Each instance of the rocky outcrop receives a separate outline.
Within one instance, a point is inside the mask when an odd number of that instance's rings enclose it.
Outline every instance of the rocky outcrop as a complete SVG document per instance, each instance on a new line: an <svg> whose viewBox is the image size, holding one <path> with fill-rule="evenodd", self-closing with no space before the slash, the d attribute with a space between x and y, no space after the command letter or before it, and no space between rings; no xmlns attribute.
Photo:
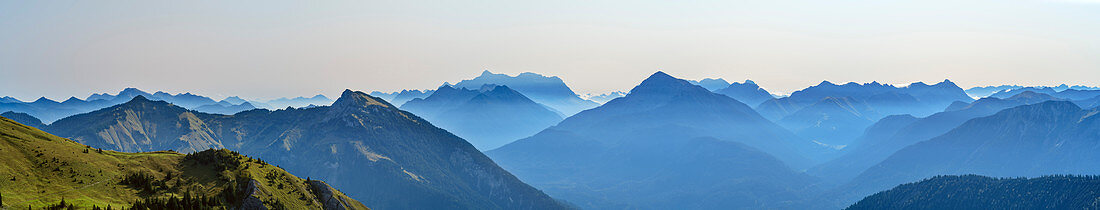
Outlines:
<svg viewBox="0 0 1100 210"><path fill-rule="evenodd" d="M338 191L337 191L326 183L318 180L307 181L313 194L322 204L324 209L337 210L341 210L352 209L351 206L360 206L364 205L357 201L351 200L344 196L337 196Z"/></svg>

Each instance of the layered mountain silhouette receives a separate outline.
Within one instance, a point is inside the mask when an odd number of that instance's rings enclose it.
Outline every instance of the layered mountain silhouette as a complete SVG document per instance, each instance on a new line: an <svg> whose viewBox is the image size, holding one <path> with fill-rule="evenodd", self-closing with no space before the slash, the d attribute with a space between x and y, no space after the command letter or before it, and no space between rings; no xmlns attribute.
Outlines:
<svg viewBox="0 0 1100 210"><path fill-rule="evenodd" d="M773 95L750 80L745 81L740 83L736 82L728 85L727 86L713 91L730 97L749 105L755 107L768 100L774 99Z"/></svg>
<svg viewBox="0 0 1100 210"><path fill-rule="evenodd" d="M788 165L807 167L811 161L801 154L813 154L824 149L812 143L801 139L762 117L745 104L658 71L633 89L624 97L615 99L599 107L581 112L529 138L525 138L488 152L499 163L527 182L555 196L589 208L603 209L616 208L779 208L807 193L813 178L792 170Z"/></svg>
<svg viewBox="0 0 1100 210"><path fill-rule="evenodd" d="M335 209L368 209L364 205L321 181L299 178L261 160L243 156L229 150L209 150L185 155L174 152L128 153L99 150L22 125L0 116L0 165L0 174L5 174L4 183L0 188L0 206L17 208L70 209L104 209L109 207L135 209Z"/></svg>
<svg viewBox="0 0 1100 210"><path fill-rule="evenodd" d="M1027 92L1008 99L984 98L954 110L939 113L923 118L917 118L910 115L896 115L884 118L868 128L848 147L844 149L845 154L824 164L815 167L807 172L829 181L840 183L846 182L865 170L887 158L891 154L905 147L943 134L971 119L992 115L1001 110L1018 106L1059 99L1044 94L1032 92Z"/></svg>
<svg viewBox="0 0 1100 210"><path fill-rule="evenodd" d="M283 109L289 107L297 108L301 108L313 106L324 106L332 104L335 101L323 95L319 94L312 97L279 98L277 99L266 101L250 101L251 104L259 108L272 109L270 110Z"/></svg>
<svg viewBox="0 0 1100 210"><path fill-rule="evenodd" d="M103 149L126 152L144 152L168 150L183 152L196 152L211 148L225 148L216 137L217 135L203 119L215 117L209 114L191 111L164 101L152 101L138 94L129 102L88 113L71 116L53 123L44 129L49 132L56 135L67 137L81 143Z"/></svg>
<svg viewBox="0 0 1100 210"><path fill-rule="evenodd" d="M780 119L777 123L790 129L801 136L807 137L817 142L830 145L837 149L842 149L846 143L845 139L855 139L868 126L874 123L881 115L865 103L848 97L839 98L827 97L820 101Z"/></svg>
<svg viewBox="0 0 1100 210"><path fill-rule="evenodd" d="M719 78L715 79L716 78L706 78L701 80L695 81L697 80L688 80L689 83L700 86L707 89L709 91L716 91L730 86L730 83L723 79Z"/></svg>
<svg viewBox="0 0 1100 210"><path fill-rule="evenodd" d="M826 81L819 84L793 93L789 97L767 100L756 108L761 114L770 119L806 138L829 145L846 145L852 142L853 133L858 133L874 122L887 115L908 114L918 116L926 116L943 110L956 101L968 102L973 101L963 90L949 80L933 85L917 82L904 87L897 87L875 82L864 84L850 83L838 85Z"/></svg>
<svg viewBox="0 0 1100 210"><path fill-rule="evenodd" d="M151 94L135 88L127 88L114 95L104 93L92 94L85 100L72 97L62 102L57 102L43 97L31 102L24 102L8 97L4 100L0 100L0 111L11 111L25 113L40 119L46 123L50 123L59 119L81 113L89 112L95 110L127 102L137 96L142 96L149 99L166 101L183 107L195 109L205 106L224 104L221 102L216 102L210 98L189 93L175 94L171 94L160 91ZM214 110L209 107L205 107L204 110ZM233 107L236 109L242 109L246 107ZM232 105L222 105L225 106L234 106ZM221 108L216 111L222 111Z"/></svg>
<svg viewBox="0 0 1100 210"><path fill-rule="evenodd" d="M422 99L427 97L433 94L434 90L403 90L399 92L386 93L377 91L373 91L370 95L381 98L397 106L402 106L407 102L411 100L418 99ZM449 86L448 84L443 86Z"/></svg>
<svg viewBox="0 0 1100 210"><path fill-rule="evenodd" d="M9 119L21 124L33 127L40 129L44 129L46 125L42 123L39 119L25 113L20 113L8 111L6 112L0 113L0 117L8 118Z"/></svg>
<svg viewBox="0 0 1100 210"><path fill-rule="evenodd" d="M964 174L976 174L1000 177L1033 177L1051 174L1096 174L1100 172L1095 163L1100 160L1100 156L1094 149L1100 147L1100 117L1095 116L1096 110L1084 110L1067 101L1047 101L1038 104L1019 106L1001 111L991 116L972 119L940 136L905 147L876 165L869 168L842 189L850 194L841 199L851 202L860 197L904 183L916 181L937 175Z"/></svg>
<svg viewBox="0 0 1100 210"><path fill-rule="evenodd" d="M260 109L225 115L197 113L168 103L138 97L127 103L61 120L47 127L50 132L99 148L124 151L144 151L150 149L185 151L211 148L227 148L258 157L298 175L318 178L326 181L369 206L382 209L492 209L569 208L540 191L523 183L502 169L464 140L432 125L414 114L400 110L383 100L360 92L346 90L332 105L298 109L292 108L273 111Z"/></svg>
<svg viewBox="0 0 1100 210"><path fill-rule="evenodd" d="M994 178L976 175L938 176L917 182L903 185L866 197L846 209L858 209L1093 209L1100 208L1100 202L1095 201L1100 194L1096 189L1100 186L1100 176L1046 176L1034 178Z"/></svg>
<svg viewBox="0 0 1100 210"><path fill-rule="evenodd" d="M1056 86L1031 86L1009 85L974 87L966 89L967 94L976 98L980 98L989 97L998 92L1007 92L1009 91L1027 88L1031 91L1036 92L1035 90L1047 89L1048 88L1052 91L1056 92L1073 89L1074 90L1100 90L1100 87L1095 87L1080 85L1074 85L1072 86L1064 84Z"/></svg>
<svg viewBox="0 0 1100 210"><path fill-rule="evenodd" d="M102 100L97 100L87 101L78 99L74 97L62 102L57 102L43 97L31 102L25 102L10 98L4 102L0 102L0 112L5 112L9 111L27 114L39 119L46 123L49 123L61 118L113 105L114 101Z"/></svg>
<svg viewBox="0 0 1100 210"><path fill-rule="evenodd" d="M246 102L239 104L234 105L234 104L225 101L221 101L214 104L210 104L204 105L194 108L195 111L210 113L230 115L240 112L255 109L257 108L250 103L251 102Z"/></svg>
<svg viewBox="0 0 1100 210"><path fill-rule="evenodd" d="M442 86L429 97L422 99L414 99L405 104L401 108L424 118L441 128L445 129L468 141L480 150L494 149L518 139L530 136L546 128L556 124L563 119L560 115L544 105L536 103L517 91L511 89L507 86L487 85L477 90L471 90L464 88L459 89L449 86Z"/></svg>
<svg viewBox="0 0 1100 210"><path fill-rule="evenodd" d="M625 96L627 93L620 91L615 91L611 92L597 95L591 94L585 99L596 102L600 104L603 104L611 100Z"/></svg>
<svg viewBox="0 0 1100 210"><path fill-rule="evenodd" d="M570 116L584 110L598 106L599 104L595 102L582 99L574 92L558 77L549 77L529 72L520 74L516 76L510 76L503 74L495 74L486 70L478 77L468 80L463 80L453 85L457 88L478 89L487 84L504 85L521 93L525 96L536 102L550 107L566 116Z"/></svg>
<svg viewBox="0 0 1100 210"><path fill-rule="evenodd" d="M1100 96L1100 90L1083 90L1071 89L1059 90L1049 87L1026 87L1024 88L1008 90L994 93L989 97L1003 98L1007 98L1026 92L1033 92L1046 94L1058 98L1069 100L1085 100Z"/></svg>

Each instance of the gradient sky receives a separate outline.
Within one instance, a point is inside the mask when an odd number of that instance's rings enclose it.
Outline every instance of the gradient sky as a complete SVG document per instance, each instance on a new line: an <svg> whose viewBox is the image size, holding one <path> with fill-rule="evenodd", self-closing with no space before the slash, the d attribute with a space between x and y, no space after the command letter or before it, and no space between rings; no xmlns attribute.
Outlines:
<svg viewBox="0 0 1100 210"><path fill-rule="evenodd" d="M116 92L125 87L194 93L216 97L235 95L260 99L321 94L334 96L344 89L391 91L428 88L478 75L483 70L512 74L532 72L560 76L580 94L628 89L658 69L686 79L720 77L732 81L751 79L774 92L788 92L828 80L866 82L873 80L893 84L921 81L936 82L949 78L964 87L1010 83L1029 85L1079 84L1100 86L1100 1L1040 1L1036 0L958 1L582 1L324 1L32 1L0 0L0 94L30 100L42 96L62 100L70 96L85 97L93 92Z"/></svg>

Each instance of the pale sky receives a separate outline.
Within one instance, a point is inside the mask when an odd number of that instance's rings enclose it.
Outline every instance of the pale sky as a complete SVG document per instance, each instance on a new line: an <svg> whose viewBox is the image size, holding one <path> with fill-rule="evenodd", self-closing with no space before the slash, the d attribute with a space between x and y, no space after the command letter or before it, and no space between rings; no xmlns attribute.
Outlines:
<svg viewBox="0 0 1100 210"><path fill-rule="evenodd" d="M948 78L962 86L1005 84L1042 85L1071 84L1100 85L1100 0L892 1L572 1L250 1L32 1L0 0L0 94L31 101L41 95L57 100L99 92L114 93L128 86L150 91L189 92L215 97L238 95L247 98L310 96L320 93L335 97L344 89L388 91L433 88L442 83L471 78L486 70L513 75L526 71L562 77L578 94L628 90L657 69L685 79L718 77L733 81L751 79L770 91L785 93L829 80L836 83L877 81L893 84L917 81L936 82Z"/></svg>

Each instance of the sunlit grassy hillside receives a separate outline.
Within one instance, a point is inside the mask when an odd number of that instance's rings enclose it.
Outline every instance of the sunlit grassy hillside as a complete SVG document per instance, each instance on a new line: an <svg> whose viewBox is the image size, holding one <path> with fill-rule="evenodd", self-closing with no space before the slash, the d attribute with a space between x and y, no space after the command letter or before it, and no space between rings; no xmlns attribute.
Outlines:
<svg viewBox="0 0 1100 210"><path fill-rule="evenodd" d="M270 209L367 209L363 204L349 198L320 181L299 178L273 165L226 150L210 150L186 155L174 152L127 153L97 150L67 139L57 137L28 126L0 117L0 197L3 207L12 208L43 207L54 206L62 203L80 208L105 207L118 207L156 208L169 206L209 208L258 207L262 205Z"/></svg>

